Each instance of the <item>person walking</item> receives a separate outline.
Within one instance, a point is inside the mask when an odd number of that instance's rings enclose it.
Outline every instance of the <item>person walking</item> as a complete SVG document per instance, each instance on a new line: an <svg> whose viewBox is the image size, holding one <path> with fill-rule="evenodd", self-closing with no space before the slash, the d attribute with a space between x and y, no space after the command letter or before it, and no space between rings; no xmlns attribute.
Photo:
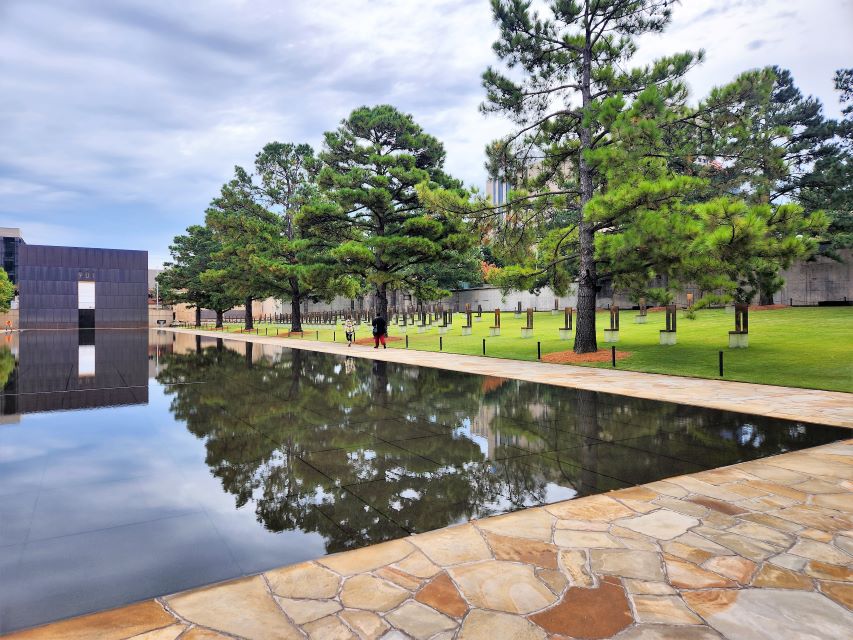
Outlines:
<svg viewBox="0 0 853 640"><path fill-rule="evenodd" d="M347 316L344 324L345 336L348 343L348 347L352 346L354 339L354 325L351 316Z"/></svg>
<svg viewBox="0 0 853 640"><path fill-rule="evenodd" d="M387 321L383 316L377 315L372 321L373 334L375 343L374 349L378 349L380 342L384 348L387 348L386 342L387 330Z"/></svg>

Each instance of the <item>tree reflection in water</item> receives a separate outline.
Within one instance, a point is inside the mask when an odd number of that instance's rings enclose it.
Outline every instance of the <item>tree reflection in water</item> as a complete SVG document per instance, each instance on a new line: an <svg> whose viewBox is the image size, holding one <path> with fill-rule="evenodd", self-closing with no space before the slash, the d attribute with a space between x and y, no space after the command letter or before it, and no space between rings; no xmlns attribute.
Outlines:
<svg viewBox="0 0 853 640"><path fill-rule="evenodd" d="M271 531L302 530L323 534L330 553L504 511L604 491L775 453L808 436L797 425L690 407L488 377L246 343L218 341L208 347L198 337L191 352L167 354L157 379L172 397L171 410L206 445L206 463L239 508L253 503L258 521Z"/></svg>

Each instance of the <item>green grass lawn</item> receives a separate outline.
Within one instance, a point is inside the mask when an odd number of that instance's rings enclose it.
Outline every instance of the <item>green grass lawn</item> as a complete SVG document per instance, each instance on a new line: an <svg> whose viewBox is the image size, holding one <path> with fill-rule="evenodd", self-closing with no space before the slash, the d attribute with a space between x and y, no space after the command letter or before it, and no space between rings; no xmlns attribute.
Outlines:
<svg viewBox="0 0 853 640"><path fill-rule="evenodd" d="M649 312L647 324L634 324L634 311L621 312L618 349L631 354L617 363L618 368L639 371L718 379L718 351L724 351L724 379L789 386L853 392L853 307L822 308L811 307L749 312L749 347L745 349L728 349L728 332L734 328L734 315L721 309L698 311L694 320L689 320L679 310L676 346L659 345L659 330L665 327L665 313ZM541 343L542 354L570 350L573 342L559 339L558 328L563 326L563 314L536 312L533 337L524 339L520 335L526 318L516 319L513 313L501 313L502 336L489 338L489 328L493 323L493 313L484 312L481 321L474 320L472 336L461 336L461 328L465 321L464 314L455 314L453 326L442 339L444 352L482 355L482 339L486 338L486 354L490 356L532 361L537 359L537 342ZM426 333L419 334L414 326L407 327L409 349L439 351L439 330L435 323ZM326 326L306 326L305 340L319 339L325 341L344 340L340 324L336 329ZM601 312L597 319L599 348L610 348L610 344L604 343L603 329L609 326L608 312ZM285 332L286 326L258 324L259 334ZM363 325L357 329L357 338L371 337L370 325ZM392 337L405 337L393 323L389 332ZM389 348L405 348L405 340L389 342ZM611 367L610 361L582 366ZM228 331L240 331L240 325L228 325Z"/></svg>

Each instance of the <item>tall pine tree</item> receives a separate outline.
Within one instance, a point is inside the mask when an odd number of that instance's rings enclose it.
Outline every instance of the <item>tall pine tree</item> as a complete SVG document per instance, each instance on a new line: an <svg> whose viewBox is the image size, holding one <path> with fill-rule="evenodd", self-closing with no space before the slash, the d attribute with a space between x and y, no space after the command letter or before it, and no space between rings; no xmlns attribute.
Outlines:
<svg viewBox="0 0 853 640"><path fill-rule="evenodd" d="M277 224L277 217L256 201L251 188L251 177L240 167L235 167L235 178L223 185L219 196L213 199L206 213L206 223L215 233L221 249L216 255L216 265L205 273L202 278L206 286L217 287L229 295L239 297L243 302L245 310L245 330L253 329L252 304L254 300L266 298L271 293L268 279L260 274L251 259L259 252L259 246L269 238L269 229Z"/></svg>
<svg viewBox="0 0 853 640"><path fill-rule="evenodd" d="M446 260L451 252L469 247L473 241L460 219L451 214L426 211L420 203L416 187L422 184L461 190L461 185L444 172L445 149L438 140L425 132L412 118L389 105L357 108L335 131L325 133L325 145L320 157L324 165L317 179L327 199L318 201L306 209L300 221L312 229L312 235L325 238L331 247L331 253L348 275L362 278L376 291L376 312L388 317L388 292L395 288L404 288L424 296L438 294L429 285L430 276L421 266Z"/></svg>
<svg viewBox="0 0 853 640"><path fill-rule="evenodd" d="M835 136L831 142L831 153L825 154L816 160L796 196L796 200L808 210L824 209L830 221L820 253L838 261L842 260L840 250L853 248L853 68L836 70L834 80L842 107L842 118L835 123Z"/></svg>
<svg viewBox="0 0 853 640"><path fill-rule="evenodd" d="M535 169L526 178L528 193L521 195L551 230L547 245L558 252L547 270L561 264L577 284L577 328L574 347L576 353L596 352L595 314L597 293L602 281L596 251L596 238L611 227L614 221L606 215L591 219L587 206L602 189L603 178L589 154L610 143L609 123L614 119L612 98L633 98L651 86L667 86L679 80L701 58L701 54L683 53L661 59L640 68L627 66L636 51L636 38L644 34L662 32L670 20L669 2L658 0L551 0L545 16L531 9L531 3L523 0L492 0L492 10L500 35L493 48L508 70L488 69L482 78L488 95L482 110L502 114L518 125L516 131L497 146L506 163Z"/></svg>
<svg viewBox="0 0 853 640"><path fill-rule="evenodd" d="M203 282L203 274L218 267L216 256L222 249L212 229L199 225L190 225L185 234L176 236L169 248L172 261L164 262L164 269L157 277L163 300L168 304L177 304L182 303L195 310L195 326L201 326L201 309L210 309L216 313L216 327L222 327L224 313L241 302L239 298L230 295L220 287Z"/></svg>
<svg viewBox="0 0 853 640"><path fill-rule="evenodd" d="M277 217L268 219L257 231L259 235L253 241L254 250L250 263L273 296L291 300L292 331L302 331L301 312L303 300L330 300L337 294L353 297L358 290L358 280L341 272L328 250L328 244L311 233L309 227L301 222L300 211L309 204L322 198L315 182L320 166L310 145L273 142L264 146L255 159L256 182L243 171L244 178L250 180L245 187L255 194L257 200Z"/></svg>

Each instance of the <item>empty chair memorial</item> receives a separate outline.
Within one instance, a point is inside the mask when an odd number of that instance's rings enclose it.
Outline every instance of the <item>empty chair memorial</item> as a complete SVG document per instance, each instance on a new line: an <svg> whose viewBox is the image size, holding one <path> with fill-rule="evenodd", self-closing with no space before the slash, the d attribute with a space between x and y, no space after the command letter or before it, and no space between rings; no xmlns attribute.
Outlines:
<svg viewBox="0 0 853 640"><path fill-rule="evenodd" d="M571 336L573 315L572 317L572 308L567 306L564 310L564 326L559 329L560 339L565 340L569 340Z"/></svg>
<svg viewBox="0 0 853 640"><path fill-rule="evenodd" d="M494 314L494 325L490 327L489 336L500 336L501 331L500 316L500 309L495 309Z"/></svg>
<svg viewBox="0 0 853 640"><path fill-rule="evenodd" d="M605 342L610 343L614 343L618 341L619 337L619 307L614 305L610 306L610 328L604 330Z"/></svg>
<svg viewBox="0 0 853 640"><path fill-rule="evenodd" d="M552 310L551 313L553 315L558 315L559 311L559 298L555 297L554 301L554 305Z"/></svg>
<svg viewBox="0 0 853 640"><path fill-rule="evenodd" d="M639 312L634 318L634 322L638 324L645 324L647 321L647 311L646 298L642 297L638 299L639 308Z"/></svg>
<svg viewBox="0 0 853 640"><path fill-rule="evenodd" d="M515 313L515 318L519 320L522 316L522 303L519 301L517 305Z"/></svg>
<svg viewBox="0 0 853 640"><path fill-rule="evenodd" d="M660 331L660 345L676 345L676 305L671 304L666 306L666 328Z"/></svg>
<svg viewBox="0 0 853 640"><path fill-rule="evenodd" d="M734 309L735 313L735 330L729 332L729 348L748 348L748 304L736 304Z"/></svg>
<svg viewBox="0 0 853 640"><path fill-rule="evenodd" d="M446 311L442 311L441 322L439 326L439 333L443 335L447 333L450 327L449 318L449 312L445 310Z"/></svg>
<svg viewBox="0 0 853 640"><path fill-rule="evenodd" d="M481 321L482 319L482 306L478 304L477 306L477 310L476 321Z"/></svg>
<svg viewBox="0 0 853 640"><path fill-rule="evenodd" d="M464 336L472 334L472 312L470 306L470 304L466 304L466 308L465 312L466 316L466 322L462 329L462 335Z"/></svg>
<svg viewBox="0 0 853 640"><path fill-rule="evenodd" d="M528 308L526 312L526 326L521 328L521 338L530 338L533 334L534 311L532 308Z"/></svg>

